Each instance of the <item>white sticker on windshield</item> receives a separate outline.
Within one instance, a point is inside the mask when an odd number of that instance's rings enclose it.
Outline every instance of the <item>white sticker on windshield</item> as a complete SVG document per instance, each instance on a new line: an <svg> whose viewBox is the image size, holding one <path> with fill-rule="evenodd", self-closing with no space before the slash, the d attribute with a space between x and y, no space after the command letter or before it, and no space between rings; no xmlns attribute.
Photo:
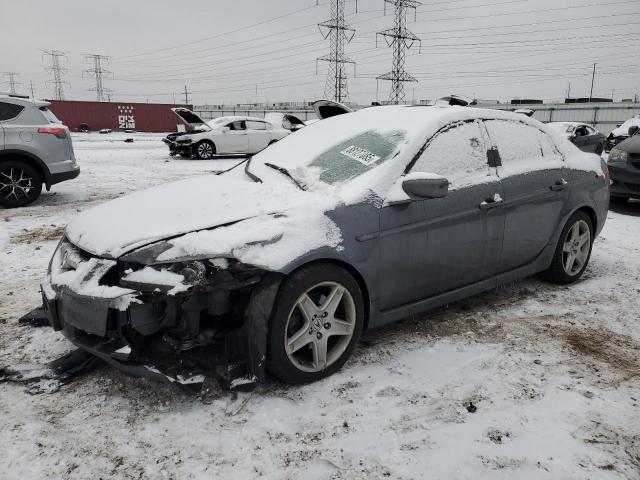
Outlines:
<svg viewBox="0 0 640 480"><path fill-rule="evenodd" d="M369 166L379 160L380 160L380 157L374 154L363 148L356 146L350 146L344 150L340 153L353 159L365 165L365 166Z"/></svg>

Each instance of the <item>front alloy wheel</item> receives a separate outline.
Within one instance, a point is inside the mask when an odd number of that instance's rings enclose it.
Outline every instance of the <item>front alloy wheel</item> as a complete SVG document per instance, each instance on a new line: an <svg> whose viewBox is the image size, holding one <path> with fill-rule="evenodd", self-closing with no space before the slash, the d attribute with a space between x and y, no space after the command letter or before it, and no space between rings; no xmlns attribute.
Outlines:
<svg viewBox="0 0 640 480"><path fill-rule="evenodd" d="M357 282L345 271L333 265L311 265L295 273L283 283L274 307L269 334L269 371L282 380L289 383L305 383L323 378L333 373L343 365L351 354L362 330L364 311L362 296Z"/></svg>
<svg viewBox="0 0 640 480"><path fill-rule="evenodd" d="M42 183L38 173L33 167L21 161L10 161L0 164L0 205L11 208L25 206L33 202L39 197L42 187Z"/></svg>
<svg viewBox="0 0 640 480"><path fill-rule="evenodd" d="M341 285L335 282L324 282L310 288L298 298L289 315L285 332L285 347L289 360L299 369L306 372L321 372L338 360L349 345L355 329L356 313L354 301L350 293Z"/></svg>
<svg viewBox="0 0 640 480"><path fill-rule="evenodd" d="M211 159L215 153L215 148L213 144L208 141L201 141L196 147L196 155L198 159L205 160Z"/></svg>

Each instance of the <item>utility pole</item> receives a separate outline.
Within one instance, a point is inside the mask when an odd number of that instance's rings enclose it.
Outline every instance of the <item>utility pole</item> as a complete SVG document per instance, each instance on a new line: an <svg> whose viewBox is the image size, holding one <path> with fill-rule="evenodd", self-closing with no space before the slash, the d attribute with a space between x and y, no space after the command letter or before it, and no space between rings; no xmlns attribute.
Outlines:
<svg viewBox="0 0 640 480"><path fill-rule="evenodd" d="M46 82L49 83L53 83L54 87L54 100L64 100L64 84L70 85L65 81L63 79L63 75L67 73L68 70L61 67L60 62L60 58L64 58L68 61L65 52L54 50L41 50L43 57L45 56L50 57L51 63L51 67L46 69L53 74L53 80Z"/></svg>
<svg viewBox="0 0 640 480"><path fill-rule="evenodd" d="M8 79L8 83L10 87L10 93L12 94L16 94L16 85L21 83L16 81L16 76L17 78L18 74L14 72L5 72L2 74L9 78Z"/></svg>
<svg viewBox="0 0 640 480"><path fill-rule="evenodd" d="M86 70L82 73L87 73L94 77L96 81L96 86L89 90L96 91L96 99L98 102L102 102L106 101L107 93L112 91L104 87L103 82L103 76L107 74L111 74L113 73L103 68L103 62L108 64L110 57L97 54L84 54L85 59L89 61L93 61L94 68Z"/></svg>
<svg viewBox="0 0 640 480"><path fill-rule="evenodd" d="M404 83L409 82L417 82L417 79L405 71L406 51L412 47L416 42L422 42L417 36L407 29L406 24L406 20L407 10L413 8L415 13L417 7L422 3L416 0L385 0L385 14L386 12L386 4L389 3L394 6L394 27L383 31L377 32L376 37L376 42L379 34L385 39L387 46L393 48L393 65L391 71L376 78L378 79L391 81L392 85L390 95L390 103L397 104L405 103L406 99L405 92Z"/></svg>
<svg viewBox="0 0 640 480"><path fill-rule="evenodd" d="M589 103L591 103L593 95L594 83L595 80L596 66L598 64L594 63L593 65L593 69L591 87L589 99Z"/></svg>
<svg viewBox="0 0 640 480"><path fill-rule="evenodd" d="M30 81L30 85L31 93L32 100L35 100L35 96L34 89L33 81Z"/></svg>
<svg viewBox="0 0 640 480"><path fill-rule="evenodd" d="M569 82L568 84L567 97L565 98L570 99L571 97L571 82Z"/></svg>
<svg viewBox="0 0 640 480"><path fill-rule="evenodd" d="M189 105L189 95L186 84L184 87L185 101L185 105Z"/></svg>
<svg viewBox="0 0 640 480"><path fill-rule="evenodd" d="M329 63L329 69L325 86L325 97L340 103L344 102L348 97L348 93L347 78L345 70L345 64L353 64L355 73L355 62L345 55L344 49L345 43L349 43L355 37L355 29L346 23L344 13L346 0L331 0L331 19L319 24L319 30L324 39L330 39L330 54L317 58L317 61L324 61Z"/></svg>

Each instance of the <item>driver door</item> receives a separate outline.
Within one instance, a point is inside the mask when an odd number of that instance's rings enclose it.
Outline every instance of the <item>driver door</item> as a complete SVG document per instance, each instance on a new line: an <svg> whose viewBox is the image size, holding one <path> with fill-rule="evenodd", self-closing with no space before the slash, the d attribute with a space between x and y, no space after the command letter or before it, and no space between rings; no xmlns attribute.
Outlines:
<svg viewBox="0 0 640 480"><path fill-rule="evenodd" d="M424 152L411 168L411 172L435 173L445 177L450 181L449 192L444 198L411 201L400 204L383 206L381 213L380 252L381 267L380 304L382 310L390 310L493 277L497 274L504 231L504 215L501 208L503 192L496 168L489 166L489 142L482 122L475 120L449 126L432 138Z"/></svg>
<svg viewBox="0 0 640 480"><path fill-rule="evenodd" d="M222 150L219 150L218 153L248 153L249 149L249 144L247 128L245 121L234 121L227 125L228 129L221 134L220 143L222 146Z"/></svg>
<svg viewBox="0 0 640 480"><path fill-rule="evenodd" d="M266 123L259 121L246 121L247 128L249 149L249 153L256 153L261 151L267 147L271 139L270 132Z"/></svg>

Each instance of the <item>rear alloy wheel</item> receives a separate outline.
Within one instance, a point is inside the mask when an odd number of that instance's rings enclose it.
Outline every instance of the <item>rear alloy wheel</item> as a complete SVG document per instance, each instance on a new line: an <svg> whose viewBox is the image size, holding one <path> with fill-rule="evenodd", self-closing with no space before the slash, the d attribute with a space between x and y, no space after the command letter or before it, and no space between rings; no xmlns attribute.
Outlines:
<svg viewBox="0 0 640 480"><path fill-rule="evenodd" d="M550 267L544 274L545 278L551 282L563 285L569 284L576 281L580 278L587 266L591 253L593 241L593 227L591 219L585 212L580 211L575 213L567 223L562 232Z"/></svg>
<svg viewBox="0 0 640 480"><path fill-rule="evenodd" d="M215 145L211 141L203 140L197 144L195 149L197 158L202 160L206 160L211 159L215 155L216 151Z"/></svg>
<svg viewBox="0 0 640 480"><path fill-rule="evenodd" d="M0 205L10 208L20 207L25 206L35 201L40 195L42 188L42 181L39 174L33 167L26 163L21 161L7 161L0 164Z"/></svg>
<svg viewBox="0 0 640 480"><path fill-rule="evenodd" d="M349 359L362 330L364 311L362 296L357 282L346 272L340 268L330 265L313 265L296 273L284 282L275 304L269 334L269 371L284 382L296 384L310 382L329 376L340 368Z"/></svg>

